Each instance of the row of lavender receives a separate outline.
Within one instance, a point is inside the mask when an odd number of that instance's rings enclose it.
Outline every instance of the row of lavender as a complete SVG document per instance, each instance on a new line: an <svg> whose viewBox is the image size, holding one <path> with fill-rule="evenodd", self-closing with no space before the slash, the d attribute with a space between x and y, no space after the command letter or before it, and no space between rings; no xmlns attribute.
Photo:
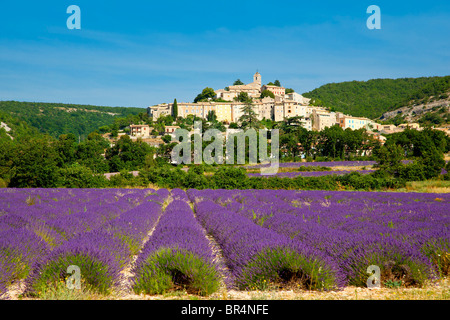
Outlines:
<svg viewBox="0 0 450 320"><path fill-rule="evenodd" d="M319 171L289 172L280 172L276 173L276 176L281 178L283 177L294 178L299 176L306 177L317 177L329 175L341 175L348 174L353 172L357 172L364 175L367 174L374 172L374 170L335 170L333 171ZM270 177L270 175L263 175L260 173L248 173L247 175L250 177Z"/></svg>
<svg viewBox="0 0 450 320"><path fill-rule="evenodd" d="M21 279L26 279L27 290L31 293L36 293L46 289L48 282L64 276L66 270L60 266L73 265L82 265L86 281L96 284L100 291L106 292L118 281L120 270L140 248L141 243L148 231L155 223L161 211L161 205L170 193L166 190L155 192L151 190L95 189L3 189L0 193L0 295L5 293L8 286ZM106 273L101 278L98 273L99 269Z"/></svg>
<svg viewBox="0 0 450 320"><path fill-rule="evenodd" d="M210 294L218 289L221 281L220 263L216 262L216 256L213 252L204 230L196 220L185 191L175 188L171 193L172 201L168 204L155 229L141 251L133 270L134 275L132 287L136 293L159 294L177 287L186 289L189 293L204 295Z"/></svg>
<svg viewBox="0 0 450 320"><path fill-rule="evenodd" d="M280 162L278 166L287 168L305 166L305 167L314 166L326 167L355 166L369 166L374 165L378 162L374 161L330 161L322 162L319 161L315 162ZM261 164L257 165L251 165L245 166L248 168L258 168L266 166L270 166L270 164Z"/></svg>
<svg viewBox="0 0 450 320"><path fill-rule="evenodd" d="M280 162L278 167L287 168L293 168L302 166L309 167L347 167L370 166L377 164L377 161L365 160L357 160L355 161L326 161L304 162ZM244 166L249 169L269 166L272 164L268 163L266 164L248 165ZM414 162L411 160L402 160L402 163L406 164Z"/></svg>
<svg viewBox="0 0 450 320"><path fill-rule="evenodd" d="M236 190L189 190L188 194L196 204L199 217L208 216L203 221L210 232L217 235L219 243L225 248L224 252L242 285L250 283L248 274L252 274L253 280L261 275L263 263L270 260L266 254L264 259L258 258L259 253L273 247L289 247L288 240L301 247L297 252L313 252L303 255L310 258L308 263L304 262L305 269L313 265L314 257L321 263L322 270L329 269L328 278L342 279L345 284L365 286L368 277L367 266L376 265L380 267L384 281L400 281L405 285L421 285L426 280L449 272L450 259L450 247L448 203L449 195L385 193L312 191ZM280 271L265 275L264 279L280 281ZM268 270L277 270L272 266L266 266ZM339 266L336 272L335 265Z"/></svg>

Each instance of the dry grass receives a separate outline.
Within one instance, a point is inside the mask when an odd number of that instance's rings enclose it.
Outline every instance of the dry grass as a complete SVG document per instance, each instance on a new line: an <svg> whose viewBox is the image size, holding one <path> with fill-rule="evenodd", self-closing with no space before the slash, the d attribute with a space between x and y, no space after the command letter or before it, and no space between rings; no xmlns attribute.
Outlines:
<svg viewBox="0 0 450 320"><path fill-rule="evenodd" d="M417 181L407 182L405 188L401 188L389 191L402 192L408 192L431 193L450 193L450 181L440 180L429 180L425 181Z"/></svg>
<svg viewBox="0 0 450 320"><path fill-rule="evenodd" d="M138 299L165 300L169 299L196 300L450 300L450 279L446 278L433 283L429 283L422 288L405 288L387 289L389 288L374 289L354 287L347 287L343 290L339 291L321 292L317 291L299 290L247 291L239 291L222 289L207 298L188 294L184 292L175 292L170 294L158 296L148 296L144 295L136 296L128 296L128 299Z"/></svg>
<svg viewBox="0 0 450 320"><path fill-rule="evenodd" d="M228 290L223 287L220 290L208 297L204 297L188 293L182 290L159 295L148 295L142 294L138 295L131 292L120 290L108 296L100 295L81 290L77 292L68 292L68 289L62 287L55 291L49 293L43 299L74 300L450 300L450 278L445 278L436 281L426 283L424 287L420 288L388 288L372 289L349 286L342 290L325 292L302 290L278 290L256 291L246 291ZM21 298L20 291L15 288L16 292L10 298L14 300L23 299L29 300L31 298Z"/></svg>

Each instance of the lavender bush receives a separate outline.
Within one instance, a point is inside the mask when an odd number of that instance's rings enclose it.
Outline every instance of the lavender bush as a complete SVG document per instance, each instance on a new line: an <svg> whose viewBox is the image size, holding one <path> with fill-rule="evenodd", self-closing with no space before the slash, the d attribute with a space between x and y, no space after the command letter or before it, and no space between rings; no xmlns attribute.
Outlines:
<svg viewBox="0 0 450 320"><path fill-rule="evenodd" d="M202 229L196 220L189 205L184 200L173 200L167 207L152 235L139 256L134 270L135 274L133 288L136 293L144 292L151 294L163 293L176 287L184 288L189 292L204 295L210 294L218 289L220 282L219 272L214 263L214 256ZM182 191L171 192L174 198L185 198Z"/></svg>
<svg viewBox="0 0 450 320"><path fill-rule="evenodd" d="M10 228L12 229L0 233L0 251L2 258L3 268L7 268L5 278L10 278L6 282L8 285L17 280L26 278L32 269L32 265L47 255L49 251L49 249L45 242L43 241L31 231L24 228Z"/></svg>
<svg viewBox="0 0 450 320"><path fill-rule="evenodd" d="M195 207L198 218L210 234L214 237L221 247L229 268L235 277L237 286L242 289L263 288L268 284L275 285L282 285L293 281L305 288L312 289L329 289L341 287L343 283L342 275L333 261L319 251L309 247L302 243L295 242L288 238L273 231L261 227L246 218L210 201L206 200L196 202Z"/></svg>
<svg viewBox="0 0 450 320"><path fill-rule="evenodd" d="M36 262L33 268L33 272L26 280L26 294L39 297L41 293L45 292L50 288L56 288L60 282L65 282L69 275L67 272L68 266L75 265L80 268L82 284L90 290L103 294L109 294L114 287L121 281L120 270L128 260L127 247L122 243L107 232L96 230L97 231L88 232L73 238L54 251L43 260Z"/></svg>
<svg viewBox="0 0 450 320"><path fill-rule="evenodd" d="M123 242L129 249L131 255L137 254L141 247L142 242L149 232L155 225L161 213L161 202L165 201L158 197L159 202L152 198L152 199L144 201L142 204L128 211L105 226L105 229Z"/></svg>

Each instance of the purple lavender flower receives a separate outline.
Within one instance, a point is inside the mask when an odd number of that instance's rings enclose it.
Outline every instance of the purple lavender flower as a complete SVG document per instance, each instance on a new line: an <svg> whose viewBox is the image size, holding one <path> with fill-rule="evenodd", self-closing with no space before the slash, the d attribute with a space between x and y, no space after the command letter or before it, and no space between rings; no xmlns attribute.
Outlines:
<svg viewBox="0 0 450 320"><path fill-rule="evenodd" d="M184 200L173 200L167 207L156 228L142 250L137 260L134 270L136 274L133 287L136 292L161 293L177 285L183 286L190 292L208 295L218 289L220 278L214 262L214 256L204 231L195 219L191 208ZM184 192L172 190L172 198L186 198Z"/></svg>
<svg viewBox="0 0 450 320"><path fill-rule="evenodd" d="M251 220L228 210L219 205L207 200L197 202L195 206L197 216L208 232L214 237L221 247L229 268L235 277L238 287L243 288L260 287L265 280L277 283L290 280L287 278L296 276L302 279L304 286L317 289L329 289L342 286L343 282L342 274L340 273L336 264L321 252L308 246L303 243L295 242L288 238L273 231L254 224Z"/></svg>

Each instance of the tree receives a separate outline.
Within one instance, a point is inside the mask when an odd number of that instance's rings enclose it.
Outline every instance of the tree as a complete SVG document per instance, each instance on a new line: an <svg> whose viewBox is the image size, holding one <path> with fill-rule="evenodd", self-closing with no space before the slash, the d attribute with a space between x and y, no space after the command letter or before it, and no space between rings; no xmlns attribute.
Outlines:
<svg viewBox="0 0 450 320"><path fill-rule="evenodd" d="M286 88L285 90L285 94L294 93L295 92L294 89L290 88Z"/></svg>
<svg viewBox="0 0 450 320"><path fill-rule="evenodd" d="M247 178L247 174L243 168L238 168L225 166L221 166L214 174L212 177L212 181L216 188L225 189L236 189L243 186Z"/></svg>
<svg viewBox="0 0 450 320"><path fill-rule="evenodd" d="M437 126L441 125L444 121L444 119L440 117L437 113L432 113L428 112L417 121L423 126Z"/></svg>
<svg viewBox="0 0 450 320"><path fill-rule="evenodd" d="M275 80L274 83L275 86L281 87L281 84L279 80Z"/></svg>
<svg viewBox="0 0 450 320"><path fill-rule="evenodd" d="M151 147L146 143L139 139L136 141L132 141L129 136L126 135L121 137L113 147L107 150L106 149L105 157L108 161L110 169L110 172L115 172L123 170L121 169L132 170L137 170L144 165L146 155L150 153Z"/></svg>
<svg viewBox="0 0 450 320"><path fill-rule="evenodd" d="M75 151L76 162L83 166L91 169L95 173L105 173L109 171L108 165L103 156L105 150L109 147L109 143L107 140L97 133L91 133L85 141L83 141L76 146L76 153Z"/></svg>
<svg viewBox="0 0 450 320"><path fill-rule="evenodd" d="M62 169L59 171L58 186L66 188L103 188L107 186L108 182L104 175L98 174L94 174L91 169L82 166L77 163Z"/></svg>
<svg viewBox="0 0 450 320"><path fill-rule="evenodd" d="M282 121L279 125L279 127L283 132L288 133L295 131L298 127L302 125L301 119L302 121L303 117L304 116L295 116L293 117L285 117L283 123Z"/></svg>
<svg viewBox="0 0 450 320"><path fill-rule="evenodd" d="M290 133L288 134L283 134L280 139L280 145L281 149L291 154L291 155L294 159L300 147L297 138L294 134Z"/></svg>
<svg viewBox="0 0 450 320"><path fill-rule="evenodd" d="M259 127L259 123L258 121L256 112L253 109L253 104L251 100L252 99L250 99L246 101L244 105L241 109L242 113L242 115L239 119L240 125L241 123L241 128L254 128L254 129Z"/></svg>
<svg viewBox="0 0 450 320"><path fill-rule="evenodd" d="M237 101L242 102L246 102L250 100L250 102L252 98L250 97L249 96L247 92L240 92L238 96L236 98Z"/></svg>
<svg viewBox="0 0 450 320"><path fill-rule="evenodd" d="M238 79L232 84L235 85L244 85L244 83L239 79Z"/></svg>
<svg viewBox="0 0 450 320"><path fill-rule="evenodd" d="M209 112L208 110L207 116L207 120L210 122L216 122L217 120L216 112L214 110L210 110Z"/></svg>
<svg viewBox="0 0 450 320"><path fill-rule="evenodd" d="M326 127L320 134L322 138L322 144L321 142L322 150L322 155L334 158L339 158L343 157L345 145L344 142L344 131L339 125L335 125L330 127Z"/></svg>
<svg viewBox="0 0 450 320"><path fill-rule="evenodd" d="M145 157L144 164L141 170L148 171L152 168L154 168L158 165L157 164L155 157L156 151L155 147L152 147L149 151L149 152Z"/></svg>
<svg viewBox="0 0 450 320"><path fill-rule="evenodd" d="M208 128L211 129L217 129L222 132L225 132L226 130L226 129L223 123L218 121L216 121Z"/></svg>
<svg viewBox="0 0 450 320"><path fill-rule="evenodd" d="M14 158L15 150L15 146L14 141L10 139L0 138L0 180L4 180L7 181L9 180L12 167Z"/></svg>
<svg viewBox="0 0 450 320"><path fill-rule="evenodd" d="M176 119L178 116L178 108L177 101L175 98L174 101L172 109L172 114L174 119Z"/></svg>
<svg viewBox="0 0 450 320"><path fill-rule="evenodd" d="M56 150L59 154L60 160L59 166L61 167L72 164L75 160L76 156L76 138L74 134L72 133L68 133L70 134L63 134L59 136L59 140L57 141L55 146Z"/></svg>
<svg viewBox="0 0 450 320"><path fill-rule="evenodd" d="M266 97L271 97L273 100L275 97L274 93L269 90L265 89L267 90L263 90L261 93L260 98L262 99Z"/></svg>
<svg viewBox="0 0 450 320"><path fill-rule="evenodd" d="M59 157L54 145L54 141L51 137L46 135L47 136L29 137L22 139L17 142L12 165L13 167L13 174L10 181L9 187L15 187L19 188L23 187L34 188L53 188L57 187L58 167L58 157Z"/></svg>
<svg viewBox="0 0 450 320"><path fill-rule="evenodd" d="M170 143L172 139L171 135L164 135L161 139L166 143Z"/></svg>
<svg viewBox="0 0 450 320"><path fill-rule="evenodd" d="M375 167L378 167L380 172L385 172L392 176L397 177L402 168L402 162L404 152L402 146L394 144L387 145L385 144L379 148L374 151L375 156L377 160Z"/></svg>
<svg viewBox="0 0 450 320"><path fill-rule="evenodd" d="M304 153L305 157L311 157L314 155L313 152L319 138L319 132L315 131L310 131L301 126L299 126L296 131L297 138L300 144L300 148Z"/></svg>
<svg viewBox="0 0 450 320"><path fill-rule="evenodd" d="M424 170L425 178L428 179L434 178L440 175L442 168L444 168L446 164L445 162L443 153L439 150L432 144L427 150L424 150L423 157L418 161L424 166Z"/></svg>
<svg viewBox="0 0 450 320"><path fill-rule="evenodd" d="M170 142L172 143L164 144L160 145L157 150L157 157L161 158L161 159L168 163L171 159L172 151L177 142Z"/></svg>
<svg viewBox="0 0 450 320"><path fill-rule="evenodd" d="M111 137L115 137L114 138L118 137L119 125L118 123L114 122L111 129Z"/></svg>
<svg viewBox="0 0 450 320"><path fill-rule="evenodd" d="M216 94L213 88L207 87L205 88L204 88L200 94L199 93L195 99L194 98L194 103L205 101L209 101L207 100L212 99L216 96Z"/></svg>

